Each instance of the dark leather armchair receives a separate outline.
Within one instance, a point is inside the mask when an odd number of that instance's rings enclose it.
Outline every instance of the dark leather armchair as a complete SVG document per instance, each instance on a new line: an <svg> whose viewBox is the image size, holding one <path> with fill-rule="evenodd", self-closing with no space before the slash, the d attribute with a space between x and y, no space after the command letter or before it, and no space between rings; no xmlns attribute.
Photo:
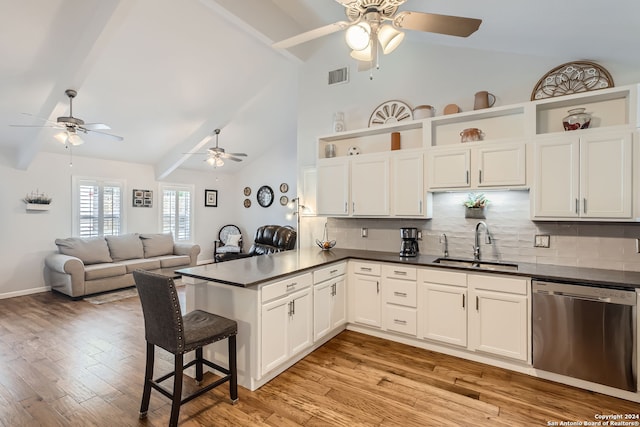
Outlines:
<svg viewBox="0 0 640 427"><path fill-rule="evenodd" d="M270 254L290 250L295 248L297 237L296 231L291 226L265 225L258 228L255 235L253 244L247 253L230 253L218 255L217 260L219 262L259 255Z"/></svg>
<svg viewBox="0 0 640 427"><path fill-rule="evenodd" d="M254 242L249 251L249 255L260 255L274 253L294 249L295 247L297 235L296 231L290 226L266 225L258 228L254 238Z"/></svg>

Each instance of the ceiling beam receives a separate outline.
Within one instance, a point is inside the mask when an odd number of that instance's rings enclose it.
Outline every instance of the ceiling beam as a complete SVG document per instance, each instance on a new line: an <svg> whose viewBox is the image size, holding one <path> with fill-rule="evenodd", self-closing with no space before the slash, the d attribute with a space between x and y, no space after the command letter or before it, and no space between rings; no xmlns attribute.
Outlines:
<svg viewBox="0 0 640 427"><path fill-rule="evenodd" d="M67 112L68 104L64 94L66 89L71 88L78 90L87 77L100 53L128 14L133 2L122 0L103 1L74 3L76 8L84 8L85 10L74 9L73 15L82 17L82 20L70 21L68 8L63 4L52 21L52 33L42 50L61 57L55 70L50 69L50 55L40 55L40 66L34 65L32 74L39 73L43 80L52 80L52 86L48 96L36 115L43 118L50 118L56 113L62 115ZM16 155L16 168L26 170L33 161L45 142L44 132L40 132L39 136L21 146ZM61 43L71 40L73 44Z"/></svg>
<svg viewBox="0 0 640 427"><path fill-rule="evenodd" d="M295 21L270 1L260 0L200 0L200 2L248 34L270 47L276 42L306 31ZM307 46L297 46L290 49L273 49L286 58L297 63L302 63L311 56Z"/></svg>

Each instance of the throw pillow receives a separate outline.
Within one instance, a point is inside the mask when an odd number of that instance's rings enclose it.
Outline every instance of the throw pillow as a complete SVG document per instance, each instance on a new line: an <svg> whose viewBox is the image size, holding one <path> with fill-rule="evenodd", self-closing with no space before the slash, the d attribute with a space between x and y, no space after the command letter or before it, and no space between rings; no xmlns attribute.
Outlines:
<svg viewBox="0 0 640 427"><path fill-rule="evenodd" d="M102 237L84 238L73 238L60 239L56 239L55 243L58 247L60 253L66 255L77 257L86 265L92 264L113 262L111 256L110 258L109 249L106 240Z"/></svg>
<svg viewBox="0 0 640 427"><path fill-rule="evenodd" d="M115 261L144 258L144 253L142 241L137 233L133 234L128 234L116 236L105 236L109 249L111 258Z"/></svg>
<svg viewBox="0 0 640 427"><path fill-rule="evenodd" d="M143 244L144 256L146 258L165 255L173 255L173 247L174 243L172 234L168 233L166 234L140 234L140 238Z"/></svg>
<svg viewBox="0 0 640 427"><path fill-rule="evenodd" d="M239 242L242 237L240 234L231 234L227 236L227 240L226 245L229 246L239 246Z"/></svg>

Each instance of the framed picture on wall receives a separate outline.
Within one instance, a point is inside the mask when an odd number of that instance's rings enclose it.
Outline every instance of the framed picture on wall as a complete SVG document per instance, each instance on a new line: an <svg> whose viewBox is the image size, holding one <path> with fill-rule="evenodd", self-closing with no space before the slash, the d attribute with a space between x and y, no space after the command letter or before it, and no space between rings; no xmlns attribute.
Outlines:
<svg viewBox="0 0 640 427"><path fill-rule="evenodd" d="M205 192L205 204L204 202L205 207L217 207L217 190L212 190L206 189Z"/></svg>
<svg viewBox="0 0 640 427"><path fill-rule="evenodd" d="M151 208L153 205L153 192L149 190L133 189L132 206L135 207L146 207Z"/></svg>

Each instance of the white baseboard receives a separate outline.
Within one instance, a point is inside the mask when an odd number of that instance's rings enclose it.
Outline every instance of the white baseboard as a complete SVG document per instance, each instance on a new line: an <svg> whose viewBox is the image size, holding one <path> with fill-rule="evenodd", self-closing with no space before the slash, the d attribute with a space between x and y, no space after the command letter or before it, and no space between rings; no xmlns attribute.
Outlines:
<svg viewBox="0 0 640 427"><path fill-rule="evenodd" d="M51 288L46 286L44 287L34 288L30 289L17 291L13 292L3 293L0 294L0 299L5 299L22 296L45 292L47 292L51 290Z"/></svg>

